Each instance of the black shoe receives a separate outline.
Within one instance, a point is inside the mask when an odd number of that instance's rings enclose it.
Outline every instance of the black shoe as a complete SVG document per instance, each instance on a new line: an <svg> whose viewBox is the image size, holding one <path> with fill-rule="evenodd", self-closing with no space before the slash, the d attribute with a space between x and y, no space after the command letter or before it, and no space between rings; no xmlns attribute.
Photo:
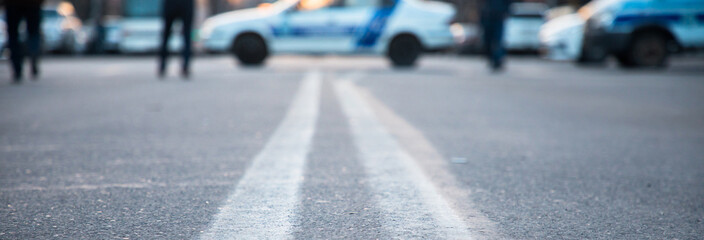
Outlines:
<svg viewBox="0 0 704 240"><path fill-rule="evenodd" d="M163 80L164 79L166 74L165 75L165 71L164 69L160 69L157 74L158 78L161 80Z"/></svg>
<svg viewBox="0 0 704 240"><path fill-rule="evenodd" d="M40 73L38 69L34 68L33 68L31 72L31 76L32 80L37 81L39 79Z"/></svg>
<svg viewBox="0 0 704 240"><path fill-rule="evenodd" d="M22 76L20 75L15 75L13 78L12 84L17 85L21 84L22 80Z"/></svg>
<svg viewBox="0 0 704 240"><path fill-rule="evenodd" d="M31 70L31 76L34 81L38 80L40 73L39 67L37 62L35 59L32 63Z"/></svg>
<svg viewBox="0 0 704 240"><path fill-rule="evenodd" d="M498 73L503 71L504 69L503 63L501 62L493 62L490 67L491 67L491 71L494 73Z"/></svg>
<svg viewBox="0 0 704 240"><path fill-rule="evenodd" d="M183 79L186 80L190 80L190 71L188 70L183 70L181 73Z"/></svg>

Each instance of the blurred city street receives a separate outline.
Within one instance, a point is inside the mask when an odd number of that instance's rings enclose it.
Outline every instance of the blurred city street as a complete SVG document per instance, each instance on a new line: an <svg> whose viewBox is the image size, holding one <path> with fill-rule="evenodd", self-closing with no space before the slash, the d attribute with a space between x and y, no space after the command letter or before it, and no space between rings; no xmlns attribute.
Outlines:
<svg viewBox="0 0 704 240"><path fill-rule="evenodd" d="M49 57L43 60L41 80L12 85L7 66L0 69L0 239L194 239L256 238L337 239L698 239L704 232L704 66L702 58L673 58L668 69L632 70L609 67L578 67L568 62L548 62L532 56L511 56L503 73L491 73L482 58L434 55L421 58L416 69L393 69L384 57L275 56L263 67L240 67L231 56L216 55L196 57L189 81L178 77L175 58L167 78L159 80L155 56Z"/></svg>

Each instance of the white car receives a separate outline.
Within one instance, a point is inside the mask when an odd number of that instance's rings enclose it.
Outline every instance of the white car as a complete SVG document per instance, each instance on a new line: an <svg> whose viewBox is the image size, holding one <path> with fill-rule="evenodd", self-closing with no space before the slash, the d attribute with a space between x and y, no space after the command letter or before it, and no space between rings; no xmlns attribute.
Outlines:
<svg viewBox="0 0 704 240"><path fill-rule="evenodd" d="M453 47L454 43L453 35L450 30L450 23L456 12L451 5L439 2L418 0L351 0L343 1L321 0L281 0L274 3L262 5L257 8L230 12L215 16L206 20L201 29L201 37L207 50L213 52L232 51L243 64L253 65L262 64L271 53L347 54L366 53L387 55L395 66L413 66L423 50L433 50Z"/></svg>
<svg viewBox="0 0 704 240"><path fill-rule="evenodd" d="M161 15L162 0L126 0L122 2L123 6L123 14L122 18L111 21L106 27L106 43L116 43L117 51L125 53L141 53L154 52L158 51L162 40L162 35L163 23ZM183 44L182 38L174 36L180 33L179 27L181 23L175 23L169 43L169 48L172 50L180 49Z"/></svg>
<svg viewBox="0 0 704 240"><path fill-rule="evenodd" d="M569 14L552 19L545 24L540 29L541 52L544 57L551 60L566 61L573 61L580 57L582 48L582 43L585 23L584 19L577 14Z"/></svg>
<svg viewBox="0 0 704 240"><path fill-rule="evenodd" d="M541 26L545 23L544 14L547 9L547 5L540 3L515 3L511 5L511 13L505 23L504 43L507 50L514 51L537 51L540 46L539 33Z"/></svg>
<svg viewBox="0 0 704 240"><path fill-rule="evenodd" d="M152 18L124 18L112 29L108 29L107 35L108 39L113 41L117 39L117 48L119 52L126 53L145 53L158 51L161 44L163 24L161 18L156 17ZM175 50L180 49L183 44L182 38L174 36L176 34L181 32L177 26L181 24L175 24L174 30L172 30L173 34L169 41L169 50ZM120 34L119 36L115 36L115 34Z"/></svg>
<svg viewBox="0 0 704 240"><path fill-rule="evenodd" d="M42 10L42 24L41 28L42 34L43 50L51 52L58 52L71 54L80 51L84 42L82 42L82 22L75 14L74 6L67 2L62 2L57 5L50 5Z"/></svg>

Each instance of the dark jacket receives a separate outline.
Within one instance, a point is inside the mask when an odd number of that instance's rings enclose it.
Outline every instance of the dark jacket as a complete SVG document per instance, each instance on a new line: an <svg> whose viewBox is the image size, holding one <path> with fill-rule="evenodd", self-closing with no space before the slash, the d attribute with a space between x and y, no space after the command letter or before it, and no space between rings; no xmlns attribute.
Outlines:
<svg viewBox="0 0 704 240"><path fill-rule="evenodd" d="M485 0L482 9L481 14L482 12L482 17L487 18L502 18L506 17L509 13L510 9L510 5L512 2L512 0Z"/></svg>
<svg viewBox="0 0 704 240"><path fill-rule="evenodd" d="M43 4L44 0L2 0L3 3L1 4L0 5L3 5L13 7L39 7Z"/></svg>
<svg viewBox="0 0 704 240"><path fill-rule="evenodd" d="M193 12L194 8L194 0L163 0L163 7L164 13L182 13Z"/></svg>

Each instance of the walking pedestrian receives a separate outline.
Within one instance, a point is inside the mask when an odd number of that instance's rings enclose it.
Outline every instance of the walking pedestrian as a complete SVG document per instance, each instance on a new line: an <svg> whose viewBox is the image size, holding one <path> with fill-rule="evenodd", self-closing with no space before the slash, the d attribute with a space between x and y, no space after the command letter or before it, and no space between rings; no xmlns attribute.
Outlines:
<svg viewBox="0 0 704 240"><path fill-rule="evenodd" d="M160 58L158 74L161 78L165 77L167 65L167 58L169 54L169 39L171 35L173 23L177 20L180 20L182 24L183 44L182 55L182 66L181 73L184 78L188 78L190 75L190 63L192 39L191 39L194 10L194 0L163 0L163 18L164 26L162 34L162 39L160 49Z"/></svg>
<svg viewBox="0 0 704 240"><path fill-rule="evenodd" d="M13 79L13 83L17 84L21 83L23 76L23 68L25 57L25 45L20 41L19 27L22 21L25 21L27 37L26 49L30 58L31 66L31 72L33 79L37 79L40 73L39 64L39 59L41 51L41 38L40 34L41 16L41 7L44 0L5 0L6 18L8 41L8 46L10 51Z"/></svg>
<svg viewBox="0 0 704 240"><path fill-rule="evenodd" d="M497 71L503 69L505 50L503 43L504 27L504 22L509 12L509 7L512 0L486 0L481 11L481 23L483 30L483 41L485 54L489 61L489 65L492 70Z"/></svg>

